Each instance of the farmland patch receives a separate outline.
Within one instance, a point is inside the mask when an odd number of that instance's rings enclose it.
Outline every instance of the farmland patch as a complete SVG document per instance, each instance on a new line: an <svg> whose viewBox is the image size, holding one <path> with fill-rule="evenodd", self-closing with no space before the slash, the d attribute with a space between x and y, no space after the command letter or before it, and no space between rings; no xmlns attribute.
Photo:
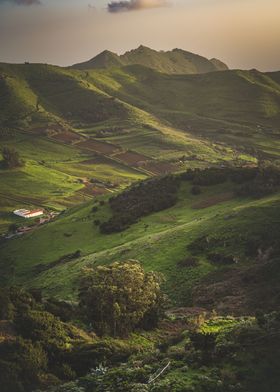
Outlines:
<svg viewBox="0 0 280 392"><path fill-rule="evenodd" d="M142 168L149 171L157 175L166 174L172 172L176 170L176 166L167 162L149 162L141 167L144 167Z"/></svg>
<svg viewBox="0 0 280 392"><path fill-rule="evenodd" d="M109 155L121 149L120 148L119 146L103 142L98 141L91 139L89 139L80 143L79 142L79 147L89 150L97 151L98 152Z"/></svg>
<svg viewBox="0 0 280 392"><path fill-rule="evenodd" d="M73 132L65 131L63 132L62 132L52 135L51 138L64 143L68 144L72 144L81 140L81 137Z"/></svg>
<svg viewBox="0 0 280 392"><path fill-rule="evenodd" d="M86 195L93 196L97 196L102 195L108 193L108 190L106 188L102 187L88 185L79 191Z"/></svg>
<svg viewBox="0 0 280 392"><path fill-rule="evenodd" d="M144 155L134 152L130 151L126 151L126 152L121 153L114 156L114 157L123 162L129 165L136 166L140 166L142 163L152 159Z"/></svg>

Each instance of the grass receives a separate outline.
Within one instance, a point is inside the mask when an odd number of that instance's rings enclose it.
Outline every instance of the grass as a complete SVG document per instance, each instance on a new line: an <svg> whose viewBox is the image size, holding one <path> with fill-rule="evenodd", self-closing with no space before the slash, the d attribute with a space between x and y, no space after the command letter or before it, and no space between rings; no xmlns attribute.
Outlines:
<svg viewBox="0 0 280 392"><path fill-rule="evenodd" d="M77 182L79 178L92 178L106 183L111 182L122 188L134 181L146 178L146 175L131 167L126 166L105 157L101 157L96 163L86 165L82 162L95 156L93 153L83 151L76 146L67 145L55 142L46 138L41 135L32 135L22 132L17 132L11 137L7 137L0 139L0 148L4 146L13 146L19 153L21 157L25 162L25 166L22 168L11 170L0 169L1 198L0 213L0 232L5 232L10 224L14 222L12 211L23 206L41 206L59 209L63 209L67 200L72 200L74 205L77 192L83 188L82 184Z"/></svg>
<svg viewBox="0 0 280 392"><path fill-rule="evenodd" d="M265 74L255 71L231 71L194 75L167 75L139 65L133 65L120 68L85 71L39 64L12 65L0 63L1 87L3 92L0 96L0 147L7 145L15 146L27 163L25 169L18 172L0 172L0 179L3 199L9 200L1 210L2 214L17 206L16 202L12 205L15 194L27 203L26 195L34 194L40 205L62 208L83 200L76 192L82 187L76 183L81 178L94 178L105 183L116 183L120 189L150 174L145 168L133 167L115 160L114 156L103 155L98 163L87 165L82 164L97 154L84 150L76 143L66 145L53 140L48 132L57 126L74 131L81 137L87 138L91 137L117 145L119 149L134 151L158 162L171 162L178 171L191 167L202 167L230 162L255 163L254 155L275 160L279 155L279 79L276 74ZM7 230L9 218L1 216L1 232ZM18 186L13 186L16 179Z"/></svg>
<svg viewBox="0 0 280 392"><path fill-rule="evenodd" d="M156 78L164 78L151 71L141 68L120 70L109 73L97 71L86 72L39 64L12 65L0 64L0 74L4 76L0 82L5 93L0 102L0 148L7 145L15 147L26 163L24 169L12 171L0 171L1 196L3 200L0 209L0 232L5 232L15 219L7 213L23 205L48 207L61 209L89 199L89 195L85 196L77 193L83 186L77 182L82 178L92 179L103 182L105 187L107 183L117 184L117 189L121 189L133 182L147 177L152 173L136 166L131 166L116 160L114 156L103 154L99 155L92 151L82 149L78 143L64 144L51 138L52 132L57 132L57 127L73 130L81 137L87 138L91 137L104 142L113 143L121 149L139 153L151 160L174 163L174 170L183 170L187 167L202 167L223 162L230 162L238 159L244 162L250 161L253 157L243 152L238 152L230 146L220 146L184 131L157 117L157 113L152 111L152 93L142 81L141 72L147 76L152 75ZM141 100L146 99L146 94L150 94L148 106L138 105L130 99L131 95L121 95L125 100L110 96L110 92L124 91L126 85L138 86L143 94ZM99 161L87 164L82 163L96 157ZM161 91L162 100L166 96Z"/></svg>
<svg viewBox="0 0 280 392"><path fill-rule="evenodd" d="M231 184L207 189L198 197L191 196L187 185L181 189L180 201L173 209L144 218L124 233L103 237L93 222L97 219L104 220L110 213L107 207L99 207L95 216L91 211L93 200L97 198L81 192L83 186L80 179L92 179L111 191L117 191L152 174L140 167L131 166L116 160L114 153L99 154L82 148L78 142L66 144L55 141L51 135L59 128L76 132L80 138L91 138L114 144L120 149L139 153L156 162L173 162L176 172L187 168L238 163L256 163L256 157L275 159L279 158L279 88L278 74L265 74L255 71L230 71L197 75L166 75L139 65L113 69L83 71L39 64L13 65L0 64L0 84L5 94L0 99L0 146L13 145L27 164L22 168L14 170L0 170L1 199L0 208L0 231L5 232L10 224L16 222L12 212L14 208L40 206L62 210L71 208L55 221L17 240L4 244L2 253L7 275L14 267L17 281L44 287L56 295L71 297L81 270L84 266L110 262L116 259L137 258L149 269L155 269L167 275L166 289L181 303L188 303L192 287L216 268L201 256L197 268L180 270L176 263L188 256L187 245L197 236L213 231L213 221L216 229L229 231L234 220L227 222L223 217L233 211L246 211L252 204L257 217L261 210L259 201L232 199L205 209L193 209L192 204L231 190ZM32 268L37 264L50 262L80 248L85 256L81 259L37 275ZM255 217L250 215L247 219L249 229ZM243 221L238 213L235 225Z"/></svg>
<svg viewBox="0 0 280 392"><path fill-rule="evenodd" d="M18 239L9 241L2 246L1 259L6 261L1 265L9 276L12 265L15 282L44 288L47 293L65 298L74 299L80 276L83 268L100 264L110 263L117 260L139 259L147 270L155 270L163 273L166 278L165 288L176 303L191 304L191 292L194 286L200 282L202 278L219 268L208 261L205 255L199 255L198 265L194 268L182 267L177 264L192 255L186 246L201 236L210 235L210 238L235 238L240 239L240 233L245 236L251 227L258 228L271 221L271 215L279 204L279 194L261 200L241 199L235 198L204 209L193 209L193 205L200 201L205 201L232 189L232 183L206 188L200 196L191 195L189 185L183 182L178 203L173 208L147 216L124 232L110 235L101 235L93 220L98 219L102 221L107 219L110 213L107 205L103 206L92 202L70 209L64 213L55 221L37 230ZM45 271L39 274L36 270L36 264L47 264L58 259L63 255L79 250L83 251L81 258ZM247 262L244 256L243 241L236 240L227 245L226 251L239 257L243 260L240 266ZM97 211L92 213L93 204L97 206ZM221 251L218 244L216 250Z"/></svg>
<svg viewBox="0 0 280 392"><path fill-rule="evenodd" d="M269 133L273 128L279 136L279 85L267 75L256 71L233 71L210 73L203 75L164 75L139 66L130 66L130 67L90 72L92 82L112 95L124 100L164 120L168 120L174 126L197 135L216 140L224 141L232 145L237 144L244 135L251 135L250 145L262 150L255 137L260 137L265 141L265 134L270 141L270 145L274 146ZM275 155L279 154L279 149Z"/></svg>

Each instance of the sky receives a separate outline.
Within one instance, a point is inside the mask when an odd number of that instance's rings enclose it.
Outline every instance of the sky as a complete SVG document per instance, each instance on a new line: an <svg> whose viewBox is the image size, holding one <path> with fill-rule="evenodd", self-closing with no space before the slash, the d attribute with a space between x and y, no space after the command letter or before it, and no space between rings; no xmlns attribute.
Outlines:
<svg viewBox="0 0 280 392"><path fill-rule="evenodd" d="M181 48L211 58L215 57L227 63L230 68L248 69L256 68L262 71L280 70L280 0L132 0L124 5L120 3L108 8L108 0L0 0L0 62L40 62L60 65L64 66L87 60L106 49L120 54L137 47L141 44L157 50L169 50L175 48Z"/></svg>

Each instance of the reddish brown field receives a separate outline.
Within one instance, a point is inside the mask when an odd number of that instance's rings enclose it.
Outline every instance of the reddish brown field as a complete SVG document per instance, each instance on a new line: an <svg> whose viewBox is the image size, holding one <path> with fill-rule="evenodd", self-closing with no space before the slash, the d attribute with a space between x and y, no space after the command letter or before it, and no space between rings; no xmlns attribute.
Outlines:
<svg viewBox="0 0 280 392"><path fill-rule="evenodd" d="M79 147L89 150L91 150L105 154L109 155L119 150L119 147L115 145L104 142L97 141L92 139L91 141L90 139L79 143Z"/></svg>
<svg viewBox="0 0 280 392"><path fill-rule="evenodd" d="M67 144L71 144L80 140L81 140L80 136L72 132L67 131L63 131L65 132L58 133L51 136L51 138L62 142Z"/></svg>
<svg viewBox="0 0 280 392"><path fill-rule="evenodd" d="M157 175L166 174L171 172L175 170L176 168L176 166L169 163L163 162L153 163L155 162L149 162L151 163L147 163L145 166L141 166L144 167L142 168L153 173Z"/></svg>
<svg viewBox="0 0 280 392"><path fill-rule="evenodd" d="M105 188L99 187L89 186L87 186L85 187L79 191L79 192L89 196L96 196L106 194L108 192Z"/></svg>
<svg viewBox="0 0 280 392"><path fill-rule="evenodd" d="M223 202L231 200L234 196L235 195L231 192L228 192L213 196L194 204L192 207L194 209L201 209L210 207Z"/></svg>
<svg viewBox="0 0 280 392"><path fill-rule="evenodd" d="M150 158L141 154L134 152L130 151L126 151L128 152L121 153L114 156L117 159L127 164L132 166L136 166L140 164L141 162L145 162L149 160L150 160Z"/></svg>
<svg viewBox="0 0 280 392"><path fill-rule="evenodd" d="M56 132L63 132L65 130L61 125L57 124L47 125L47 124L44 126L34 126L31 130L32 132L39 133L46 133L47 131Z"/></svg>
<svg viewBox="0 0 280 392"><path fill-rule="evenodd" d="M80 163L84 165L101 164L108 164L108 159L102 156L99 156L95 157L85 160L81 162Z"/></svg>

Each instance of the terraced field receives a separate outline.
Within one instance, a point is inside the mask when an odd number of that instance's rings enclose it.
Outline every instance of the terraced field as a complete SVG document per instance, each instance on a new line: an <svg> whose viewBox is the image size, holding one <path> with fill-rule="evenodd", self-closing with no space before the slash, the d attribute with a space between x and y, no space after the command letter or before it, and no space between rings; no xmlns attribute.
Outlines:
<svg viewBox="0 0 280 392"><path fill-rule="evenodd" d="M15 219L11 213L15 208L25 205L30 207L37 206L61 210L71 205L94 198L97 194L117 191L136 181L152 176L185 170L186 168L233 164L238 165L255 163L257 159L278 160L280 148L279 133L280 93L278 73L263 74L256 71L227 71L188 75L165 74L141 65L120 66L116 68L90 69L63 68L40 64L30 64L18 65L0 64L0 148L13 145L26 163L24 167L8 171L0 167L1 202L0 211L0 232L6 232ZM96 184L89 187L87 183Z"/></svg>

